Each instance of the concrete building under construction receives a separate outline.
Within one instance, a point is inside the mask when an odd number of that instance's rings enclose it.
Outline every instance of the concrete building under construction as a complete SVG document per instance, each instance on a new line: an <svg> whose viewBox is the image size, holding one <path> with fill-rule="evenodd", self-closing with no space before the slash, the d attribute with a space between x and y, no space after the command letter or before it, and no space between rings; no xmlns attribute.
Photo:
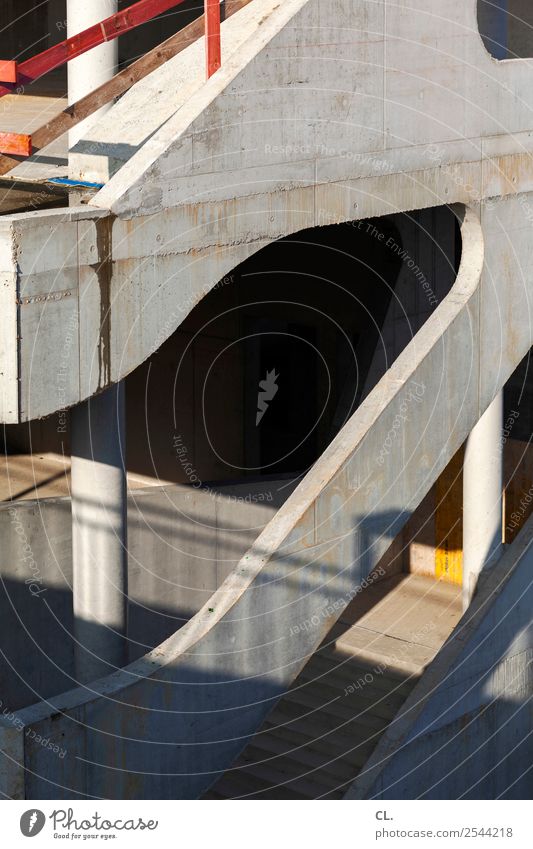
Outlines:
<svg viewBox="0 0 533 849"><path fill-rule="evenodd" d="M3 443L0 480L0 793L7 799L525 799L533 794L533 516L533 371L533 10L527 0L95 0L2 0L0 35L0 413Z"/></svg>

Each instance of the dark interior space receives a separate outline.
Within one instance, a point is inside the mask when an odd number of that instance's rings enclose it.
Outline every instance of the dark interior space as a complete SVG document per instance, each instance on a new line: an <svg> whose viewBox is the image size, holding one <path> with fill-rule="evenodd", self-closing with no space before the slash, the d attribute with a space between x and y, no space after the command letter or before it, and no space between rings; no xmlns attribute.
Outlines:
<svg viewBox="0 0 533 849"><path fill-rule="evenodd" d="M520 58L527 58L533 56L533 6L529 0L478 0L478 23L480 34L487 50L495 58L501 60Z"/></svg>
<svg viewBox="0 0 533 849"><path fill-rule="evenodd" d="M152 359L127 379L128 414L145 397L146 425L128 436L129 465L141 474L166 476L165 470L172 461L174 436L178 434L196 473L203 480L233 479L249 475L304 472L326 448L343 421L335 422L345 385L351 387L351 410L357 403L365 373L374 351L399 270L399 261L362 227L347 224L305 231L267 246L239 267L228 282L222 281L194 310ZM392 219L380 220L382 233L400 239Z"/></svg>
<svg viewBox="0 0 533 849"><path fill-rule="evenodd" d="M454 216L445 208L309 229L265 246L223 279L198 304L158 351L126 378L128 471L165 482L189 483L237 480L265 475L299 475L309 468L431 313L454 281L461 251ZM45 420L5 428L5 446L7 453L55 452L69 455L68 415L64 412Z"/></svg>

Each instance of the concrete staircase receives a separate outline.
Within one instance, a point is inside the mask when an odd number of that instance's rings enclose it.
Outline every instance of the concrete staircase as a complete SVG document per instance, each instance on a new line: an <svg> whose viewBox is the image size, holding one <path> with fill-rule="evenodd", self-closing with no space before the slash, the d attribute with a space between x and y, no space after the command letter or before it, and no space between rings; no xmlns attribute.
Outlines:
<svg viewBox="0 0 533 849"><path fill-rule="evenodd" d="M417 575L396 575L367 588L354 600L234 764L215 784L203 798L294 799L341 798L367 761L384 731L394 719L426 667L441 647L461 617L460 587Z"/></svg>

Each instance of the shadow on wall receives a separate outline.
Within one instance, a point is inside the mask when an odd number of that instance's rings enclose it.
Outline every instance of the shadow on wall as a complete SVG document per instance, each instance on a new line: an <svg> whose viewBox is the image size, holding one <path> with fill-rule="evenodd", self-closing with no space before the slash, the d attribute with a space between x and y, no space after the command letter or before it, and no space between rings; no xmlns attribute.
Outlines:
<svg viewBox="0 0 533 849"><path fill-rule="evenodd" d="M207 493L184 493L182 488L175 487L162 491L139 492L140 509L130 500L129 584L128 633L130 663L135 661L179 630L209 599L236 565L275 510L246 503L246 517L235 518L235 503L225 497L213 499ZM24 530L24 535L11 528L13 546L7 545L9 562L17 564L11 571L4 564L0 594L0 677L3 703L13 711L76 687L73 662L74 650L71 578L70 503L69 499L50 499L34 504L30 502L18 507L16 515L10 515L11 508L0 509L0 527L8 517ZM402 518L393 513L354 521L354 532L346 534L347 570L356 562L376 562L391 546ZM282 575L291 593L297 586L311 592L317 587L301 571L310 569L302 555L284 555L280 552L278 560L295 572L292 576ZM318 582L328 580L329 562L314 562L310 570L316 573ZM317 628L332 611L319 609ZM186 513L178 506L191 494ZM378 569L377 576L389 576L391 572Z"/></svg>
<svg viewBox="0 0 533 849"><path fill-rule="evenodd" d="M218 588L297 484L291 479L271 479L239 485L217 485L207 489L179 486L147 488L128 495L129 661L133 661L165 640L193 616ZM0 566L0 698L13 710L77 686L73 678L73 646L71 509L69 497L0 505L0 534L3 544Z"/></svg>
<svg viewBox="0 0 533 849"><path fill-rule="evenodd" d="M229 686L226 676L213 670L206 674L202 686L207 699L217 696L221 689L231 690L243 703L212 714L211 731L207 738L180 745L182 728L190 722L191 717L170 706L182 703L185 691L194 687L186 666L180 668L181 681L173 686L152 688L149 706L124 708L124 722L133 711L147 715L142 732L136 729L122 766L114 765L115 735L120 735L119 726L106 722L103 711L89 711L86 746L81 749L83 719L66 723L51 722L47 731L24 726L24 714L5 709L0 710L0 768L5 767L9 751L4 744L3 732L19 728L33 748L31 771L26 771L26 798L74 800L92 797L124 799L165 799L198 798L205 790L194 792L195 785L208 789L223 773L212 768L213 759L231 764L256 730L254 719L249 720L250 709L244 700L251 691L251 680L233 680ZM253 688L254 697L261 700L265 715L269 714L283 695L274 675L262 678L260 687ZM346 750L352 754L361 751L366 757L379 741L381 731L369 727L365 739L359 734L353 744L347 743ZM358 664L358 680L370 676L375 678L376 665L362 660ZM336 717L334 712L326 733L333 732L341 725L349 736L349 719ZM389 696L395 697L409 677L396 670L397 683ZM303 720L311 711L295 704L294 721ZM341 689L335 703L340 713L348 699ZM339 789L348 790L351 780L339 784ZM233 726L236 720L243 733L234 733ZM87 779L93 791L83 791ZM114 780L118 770L121 779ZM88 764L95 757L98 763Z"/></svg>
<svg viewBox="0 0 533 849"><path fill-rule="evenodd" d="M374 756L361 773L348 798L397 799L530 799L533 792L533 724L531 710L533 690L533 633L532 624L533 586L531 579L533 564L533 522L531 518L513 544L508 547L500 560L481 580L472 604L406 704L394 734L386 734Z"/></svg>
<svg viewBox="0 0 533 849"><path fill-rule="evenodd" d="M343 601L347 607L358 587L348 588L325 554L310 563L306 552L289 555L271 567L265 581L282 583L287 609L282 630L279 611L262 611L259 599L251 605L258 612L248 620L229 617L221 629L234 635L234 651L223 653L203 645L200 655L193 644L189 652L170 664L164 652L121 672L123 684L115 691L112 678L88 691L84 688L2 720L3 729L14 725L37 733L66 752L62 759L27 735L26 798L83 798L95 793L106 798L193 798L203 792L220 773L220 764L229 765L286 690L282 681L302 668L309 656L302 655L302 635L315 629L317 646L335 619L334 604ZM433 682L427 701L428 708L406 748L397 752L381 798L497 798L519 798L530 787L531 747L531 717L525 705L531 693L531 661L533 650L530 627L532 596L529 561L516 570L499 595L490 595L476 628L467 634L463 617L446 646L457 646L462 655L445 679ZM315 614L303 623L299 601L310 594L316 599ZM358 536L349 541L353 551L362 551ZM392 525L391 516L383 516L383 525Z"/></svg>
<svg viewBox="0 0 533 849"><path fill-rule="evenodd" d="M27 799L39 793L41 798L75 798L83 794L86 780L93 786L94 778L81 765L87 756L100 765L94 769L107 781L114 770L108 770L120 748L129 739L125 761L121 754L121 779L110 786L101 785L97 793L110 798L172 798L198 795L217 775L211 764L229 763L284 692L283 681L288 667L298 671L306 661L298 635L314 630L319 641L323 630L328 631L340 612L363 589L364 583L335 598L328 588L335 570L322 546L322 553L310 563L306 551L282 557L272 565L266 583L277 582L291 610L283 633L275 626L279 611L262 611L259 597L258 617L229 619L225 626L235 633L235 653L201 655L205 670L199 680L197 667L184 656L177 664L165 662L164 651L145 661L145 673L139 677L139 665L122 671L129 684L126 690L113 694L113 676L105 680L103 700L98 698L102 681L11 716L12 707L8 704L0 728L16 727L43 712L52 712L43 737L66 754L61 757L35 741L37 723L23 735L36 757L27 774ZM310 595L316 598L316 612L310 621L302 621L299 603ZM70 720L64 721L62 702L69 704L68 713L80 696L87 704ZM360 534L347 534L346 544L358 558ZM274 628L272 650L264 653L265 638L270 641L268 619ZM265 662L260 674L251 671L257 664L253 657L258 651ZM188 705L191 698L199 703L191 710ZM57 594L54 601L65 603ZM112 741L115 733L121 740Z"/></svg>
<svg viewBox="0 0 533 849"><path fill-rule="evenodd" d="M45 576L30 565L25 571L20 559L17 579L3 577L0 598L0 676L4 709L16 710L75 688L72 599L70 584L69 531L65 528L64 562L48 563ZM335 622L340 613L367 584L366 579L351 587L346 579L354 565L359 573L367 575L370 563L379 563L369 584L392 574L380 567L379 561L390 547L405 516L392 512L370 517L353 517L350 530L342 538L317 547L310 562L303 535L301 552L284 554L281 548L259 585L277 582L284 597L279 602L290 605L316 593L315 612L304 620L295 610L287 626L287 633L277 639L294 642L299 634L316 632L317 638ZM130 662L134 661L175 633L192 616L191 591L197 600L197 609L204 604L238 561L260 529L237 527L225 513L224 536L220 534L222 515L218 514L217 552L211 551L202 564L190 571L191 585L185 583L182 569L177 583L175 557L168 571L161 567L161 559L154 556L157 572L137 571L130 558L131 597L129 610L128 631ZM191 553L183 559L200 558L197 547L204 545L205 554L215 539L205 522L207 516L189 503L190 513L185 531L182 525L179 535L182 552L191 543ZM236 658L210 658L202 681L207 684L215 667L229 665L232 671L225 681L231 702L246 662L238 653ZM148 493L154 504L143 505L142 523L157 519L167 531L176 514L174 510L161 510L160 498L184 488L174 487L164 492ZM254 644L262 645L261 629L268 628L269 611L262 610L258 597L260 621L235 624L250 638L240 642L252 653ZM42 502L36 506L60 525L70 523L69 503L67 498ZM217 585L205 586L204 564L211 568L217 555L222 569ZM251 686L268 686L270 668L263 671L265 681L257 682L258 675L252 676ZM266 521L265 511L249 510L248 516ZM226 511L230 502L227 497L215 500ZM344 556L342 569L336 565L339 546ZM345 590L334 591L331 601L331 581ZM34 517L35 504L22 505ZM301 666L305 659L297 650L296 664ZM48 537L52 551L58 538ZM180 606L180 598L186 598L189 604ZM243 682L244 693L251 682ZM132 537L139 532L133 524ZM173 549L168 539L163 543Z"/></svg>

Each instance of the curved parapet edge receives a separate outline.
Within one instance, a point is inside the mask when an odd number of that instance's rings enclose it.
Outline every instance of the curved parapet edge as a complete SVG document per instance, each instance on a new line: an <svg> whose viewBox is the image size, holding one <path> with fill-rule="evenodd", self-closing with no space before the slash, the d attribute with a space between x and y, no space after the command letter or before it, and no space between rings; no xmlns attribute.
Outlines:
<svg viewBox="0 0 533 849"><path fill-rule="evenodd" d="M182 629L142 659L100 681L16 713L18 748L10 741L10 759L25 767L23 795L27 798L97 797L112 798L186 798L199 796L232 761L325 636L478 419L479 289L484 249L480 223L473 210L455 210L462 223L463 253L457 280L449 294L295 490L211 600ZM53 758L37 739L60 745L66 756ZM416 427L400 427L405 419L416 419ZM390 433L394 433L394 447L387 448Z"/></svg>
<svg viewBox="0 0 533 849"><path fill-rule="evenodd" d="M531 633L531 615L533 547L533 518L530 518L495 566L480 578L474 600L393 721L388 727L368 761L345 795L344 799L391 799L526 798L533 753L531 711L533 648Z"/></svg>

